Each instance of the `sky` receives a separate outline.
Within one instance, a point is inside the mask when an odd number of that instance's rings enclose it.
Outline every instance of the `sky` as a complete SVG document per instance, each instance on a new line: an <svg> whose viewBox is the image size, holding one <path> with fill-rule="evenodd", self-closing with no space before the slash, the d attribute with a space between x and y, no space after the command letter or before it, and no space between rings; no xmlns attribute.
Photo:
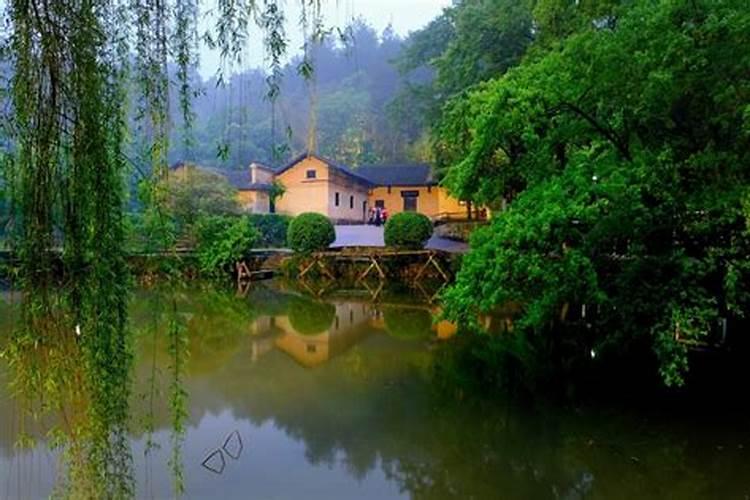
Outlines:
<svg viewBox="0 0 750 500"><path fill-rule="evenodd" d="M360 16L366 19L378 32L382 32L390 23L398 35L405 36L410 32L420 29L441 13L442 9L451 5L451 0L322 0L324 20L327 26L343 27L352 19ZM299 52L303 39L302 34L297 22L300 16L300 0L285 0L287 23L287 35L289 39L289 56L294 55ZM241 69L262 66L264 62L260 31L256 30L247 50L246 61ZM204 78L212 77L219 67L220 61L218 54L204 46L201 50L200 59L200 71ZM212 17L208 14L202 17L201 31L203 32L212 25ZM202 5L210 9L209 2L203 2Z"/></svg>

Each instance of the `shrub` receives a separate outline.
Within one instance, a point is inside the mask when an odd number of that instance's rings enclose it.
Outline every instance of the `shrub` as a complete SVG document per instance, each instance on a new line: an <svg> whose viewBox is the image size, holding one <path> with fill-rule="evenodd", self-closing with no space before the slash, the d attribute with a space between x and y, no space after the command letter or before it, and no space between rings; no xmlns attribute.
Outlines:
<svg viewBox="0 0 750 500"><path fill-rule="evenodd" d="M287 243L287 234L289 225L292 219L291 217L277 214L252 214L247 216L249 221L260 233L260 239L257 244L262 247L285 247Z"/></svg>
<svg viewBox="0 0 750 500"><path fill-rule="evenodd" d="M433 234L433 227L429 218L422 214L411 212L403 212L394 215L389 218L385 226L384 235L386 245L410 249L421 249Z"/></svg>
<svg viewBox="0 0 750 500"><path fill-rule="evenodd" d="M289 226L287 236L287 242L292 249L296 252L303 253L310 253L324 250L335 241L335 230L333 225L329 219L321 214L313 213L303 213L292 220Z"/></svg>
<svg viewBox="0 0 750 500"><path fill-rule="evenodd" d="M214 274L219 272L243 258L248 250L251 249L260 236L258 232L249 222L246 218L227 216L201 216L196 223L196 232L198 240L196 246L196 250L201 271L208 274Z"/></svg>

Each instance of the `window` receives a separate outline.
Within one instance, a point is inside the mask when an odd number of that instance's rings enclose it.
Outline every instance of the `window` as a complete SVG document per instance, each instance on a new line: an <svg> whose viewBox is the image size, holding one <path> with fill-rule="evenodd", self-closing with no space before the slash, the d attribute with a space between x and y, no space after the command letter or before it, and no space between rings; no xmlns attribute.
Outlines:
<svg viewBox="0 0 750 500"><path fill-rule="evenodd" d="M377 208L381 208L381 209L385 208L385 205L384 200L376 200L375 203L375 207Z"/></svg>
<svg viewBox="0 0 750 500"><path fill-rule="evenodd" d="M430 193L432 192L432 186L428 185L427 188L427 192Z"/></svg>
<svg viewBox="0 0 750 500"><path fill-rule="evenodd" d="M306 178L309 179L315 179L316 177L316 170L307 170L306 173Z"/></svg>
<svg viewBox="0 0 750 500"><path fill-rule="evenodd" d="M308 344L307 343L306 348L307 353L316 353L317 351L316 345L314 344Z"/></svg>
<svg viewBox="0 0 750 500"><path fill-rule="evenodd" d="M387 189L387 193L390 194L391 194L391 186L388 186Z"/></svg>
<svg viewBox="0 0 750 500"><path fill-rule="evenodd" d="M350 209L353 209L354 207L354 196L350 196Z"/></svg>
<svg viewBox="0 0 750 500"><path fill-rule="evenodd" d="M340 204L340 196L339 192L336 192L335 195L335 206L337 206L337 208Z"/></svg>

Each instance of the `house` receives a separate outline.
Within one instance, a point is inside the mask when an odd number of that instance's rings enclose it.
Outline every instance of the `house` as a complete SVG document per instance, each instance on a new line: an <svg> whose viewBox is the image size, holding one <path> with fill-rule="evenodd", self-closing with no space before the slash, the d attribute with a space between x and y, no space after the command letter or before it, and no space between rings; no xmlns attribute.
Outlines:
<svg viewBox="0 0 750 500"><path fill-rule="evenodd" d="M337 222L365 222L369 207L369 194L373 185L369 180L347 168L319 156L305 154L296 158L277 171L275 179L284 187L285 193L277 202L276 211L281 214L296 215L305 212L318 212Z"/></svg>
<svg viewBox="0 0 750 500"><path fill-rule="evenodd" d="M304 212L316 212L325 215L337 223L357 224L367 221L370 208L377 207L387 210L390 215L405 211L419 212L435 220L443 218L466 218L470 206L450 195L434 178L430 165L381 165L363 166L354 170L315 154L302 154L278 170L254 161L245 171L224 171L223 173L238 192L237 199L243 210L255 213L277 213L294 216ZM276 200L270 199L274 183L284 186L284 194Z"/></svg>
<svg viewBox="0 0 750 500"><path fill-rule="evenodd" d="M270 194L273 188L273 184L275 177L275 169L257 162L250 163L249 171L231 171L227 173L229 181L238 191L237 201L245 211L256 213L271 213L275 211Z"/></svg>
<svg viewBox="0 0 750 500"><path fill-rule="evenodd" d="M435 219L447 214L461 214L466 213L466 204L449 195L448 191L433 178L431 166L423 164L417 165L380 165L360 167L357 172L362 176L368 179L372 185L369 196L369 202L371 206L385 208L391 214L407 211L419 212L431 218Z"/></svg>
<svg viewBox="0 0 750 500"><path fill-rule="evenodd" d="M430 165L384 165L364 166L354 170L317 155L303 154L276 171L275 178L286 189L285 193L277 202L276 212L291 215L297 215L304 212L319 212L340 223L361 223L367 220L370 207L384 208L391 214L407 211L419 212L434 219L446 214L463 214L467 212L466 204L449 195L446 189L438 185L432 174Z"/></svg>

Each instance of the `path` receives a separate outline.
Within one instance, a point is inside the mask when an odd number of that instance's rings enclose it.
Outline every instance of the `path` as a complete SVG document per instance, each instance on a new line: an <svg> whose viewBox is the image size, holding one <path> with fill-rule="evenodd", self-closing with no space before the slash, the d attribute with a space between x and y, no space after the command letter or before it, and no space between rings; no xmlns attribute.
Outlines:
<svg viewBox="0 0 750 500"><path fill-rule="evenodd" d="M367 225L336 225L336 240L331 247L358 246L371 246L384 247L385 245L382 225L379 227ZM464 253L469 249L466 243L451 240L434 236L427 243L426 248L445 251L453 253Z"/></svg>

